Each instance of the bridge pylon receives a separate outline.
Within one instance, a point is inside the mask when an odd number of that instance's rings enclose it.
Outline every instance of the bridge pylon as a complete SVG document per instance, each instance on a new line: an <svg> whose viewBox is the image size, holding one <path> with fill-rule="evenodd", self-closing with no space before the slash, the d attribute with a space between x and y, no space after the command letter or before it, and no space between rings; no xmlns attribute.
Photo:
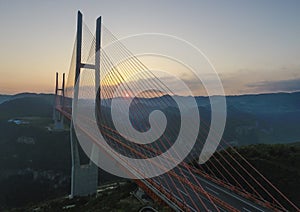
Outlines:
<svg viewBox="0 0 300 212"><path fill-rule="evenodd" d="M82 150L78 141L74 130L73 121L71 121L70 130L72 163L71 186L71 192L70 197L81 196L93 195L97 192L98 182L98 168L90 159L87 164L82 164L79 152ZM81 59L82 45L82 15L80 11L78 11L77 24L76 52L76 63L75 72L74 91L72 113L72 119L77 113L77 106L79 90L79 81L81 68L87 67L93 71L95 71L95 81L96 91L100 86L100 58L101 36L101 17L98 18L96 24L96 35L95 58L95 64L86 64L82 63Z"/></svg>
<svg viewBox="0 0 300 212"><path fill-rule="evenodd" d="M63 107L64 107L65 89L65 73L63 73L62 83L62 87L60 88L59 89L58 80L59 76L57 72L56 74L56 78L55 95L53 115L54 127L52 128L56 131L64 130L64 117L60 112L56 110L55 105L60 105ZM58 102L59 100L59 104Z"/></svg>

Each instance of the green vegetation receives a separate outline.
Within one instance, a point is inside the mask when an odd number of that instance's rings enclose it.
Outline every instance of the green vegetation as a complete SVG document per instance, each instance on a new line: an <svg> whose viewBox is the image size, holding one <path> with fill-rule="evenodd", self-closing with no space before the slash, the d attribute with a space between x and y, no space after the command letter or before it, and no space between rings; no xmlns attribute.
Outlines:
<svg viewBox="0 0 300 212"><path fill-rule="evenodd" d="M239 148L238 151L255 167L266 177L283 193L291 200L300 207L300 148L300 143L294 143L292 144L286 144L288 145L281 144L265 145L267 144L252 145L244 147Z"/></svg>
<svg viewBox="0 0 300 212"><path fill-rule="evenodd" d="M292 144L259 144L239 147L235 147L238 153L244 157L249 162L274 185L293 202L297 205L300 206L300 162L300 143L294 143ZM270 200L261 188L254 183L253 179L250 178L240 166L230 157L228 153L244 167L249 167L237 154L236 152L231 149L227 149L226 151L222 150L208 161L205 165L201 166L209 173L214 172L218 178L222 179L227 178L231 184L236 185L236 183L230 176L230 174L247 190L251 193L254 193L251 189L239 175L234 171L232 167L228 165L227 161L257 190L265 199ZM268 191L282 202L285 203L285 200L279 196L277 196L275 191L263 181L261 177L251 168L247 168L247 171L259 181ZM218 173L217 169L222 172L223 176ZM228 174L223 167L224 167L230 172ZM211 166L213 162L215 166Z"/></svg>
<svg viewBox="0 0 300 212"><path fill-rule="evenodd" d="M0 187L1 191L0 196L0 211L2 207L11 207L22 206L31 202L36 202L68 193L69 190L71 157L70 153L69 132L55 132L49 131L46 127L52 123L50 119L40 119L30 120L30 124L18 125L4 121L0 121L0 127L3 131L0 135Z"/></svg>
<svg viewBox="0 0 300 212"><path fill-rule="evenodd" d="M55 199L48 201L35 205L30 206L23 208L12 210L17 212L20 211L41 211L45 212L49 211L61 211L64 209L69 208L68 211L84 212L86 211L105 212L118 211L135 212L139 210L139 209L145 205L132 196L131 192L136 191L134 190L138 187L130 181L125 182L120 182L117 187L110 189L104 189L97 194L97 196L85 197L70 199L68 197Z"/></svg>
<svg viewBox="0 0 300 212"><path fill-rule="evenodd" d="M45 117L50 118L53 110L52 103L50 103L51 99L54 100L52 95L52 97L48 95L40 95L42 96L32 97L27 97L14 99L10 101L4 102L0 105L0 120L4 120L16 117L29 117L33 116L38 117Z"/></svg>

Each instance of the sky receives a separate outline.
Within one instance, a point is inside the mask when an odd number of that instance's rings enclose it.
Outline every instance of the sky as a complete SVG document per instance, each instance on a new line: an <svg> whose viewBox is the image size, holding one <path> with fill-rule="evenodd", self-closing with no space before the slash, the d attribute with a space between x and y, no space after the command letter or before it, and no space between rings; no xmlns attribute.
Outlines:
<svg viewBox="0 0 300 212"><path fill-rule="evenodd" d="M124 37L139 33L164 33L179 37L191 43L203 51L213 64L222 81L226 94L231 95L248 93L289 92L300 90L300 0L227 0L208 0L204 1L196 0L148 0L118 0L77 1L57 0L47 1L29 0L25 1L7 0L0 0L0 94L13 94L23 92L52 93L54 89L55 72L68 72L73 48L76 28L76 17L78 9L83 13L86 24L94 31L95 19L101 15L104 23L112 32L120 37Z"/></svg>

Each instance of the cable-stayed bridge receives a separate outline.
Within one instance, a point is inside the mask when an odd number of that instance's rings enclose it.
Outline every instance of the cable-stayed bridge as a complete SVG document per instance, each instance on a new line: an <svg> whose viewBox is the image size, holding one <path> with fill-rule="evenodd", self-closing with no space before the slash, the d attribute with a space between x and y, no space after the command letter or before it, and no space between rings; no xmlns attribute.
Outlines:
<svg viewBox="0 0 300 212"><path fill-rule="evenodd" d="M97 167L93 162L99 157L107 158L108 166L116 166L134 180L149 196L176 211L299 211L299 209L233 147L226 141L222 139L217 150L205 164L198 164L198 159L210 129L217 135L210 127L210 119L201 119L201 127L196 139L196 143L182 162L179 157L180 151L175 151L171 154L165 154L173 145L179 133L181 124L177 118L181 113L173 99L175 94L133 54L126 47L122 42L101 23L101 16L97 20L95 36L82 21L82 14L78 12L77 34L73 49L73 53L67 80L63 77L62 88L58 87L58 73L56 77L56 96L54 112L55 127L59 129L64 127L63 118L70 120L72 163L72 175L71 196L81 196L95 193L97 188ZM144 143L137 141L137 137L131 136L131 126L142 133L148 132L151 127L160 126L157 122L149 120L149 115L156 110L164 111L168 125L162 133L153 143ZM124 125L123 132L127 132L127 136L118 131L111 113L113 106L117 117L127 112L132 126ZM127 159L134 158L137 164L139 160L145 160L145 166L141 170ZM122 104L127 104L129 97L136 93L140 91L130 104L129 110L125 110ZM81 154L81 147L92 160L84 160ZM98 136L100 132L106 144L99 143ZM164 156L158 160L148 160L157 156ZM161 173L150 177L148 173ZM147 135L141 139L148 140ZM182 149L189 148L183 144ZM178 164L171 169L172 164ZM117 90L122 85L121 91ZM121 57L127 59L121 61ZM192 123L193 117L189 117Z"/></svg>

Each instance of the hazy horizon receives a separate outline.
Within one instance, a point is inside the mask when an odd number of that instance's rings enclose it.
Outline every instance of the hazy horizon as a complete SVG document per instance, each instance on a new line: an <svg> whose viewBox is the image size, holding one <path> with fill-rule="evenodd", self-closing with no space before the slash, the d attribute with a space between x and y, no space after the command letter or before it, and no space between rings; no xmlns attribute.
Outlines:
<svg viewBox="0 0 300 212"><path fill-rule="evenodd" d="M224 96L228 97L237 96L254 95L263 95L280 94L287 94L300 93L300 90L296 90L298 91L278 91L274 92L258 93L253 93L235 94L227 94ZM55 95L55 93L53 92L51 93L50 91L49 93L45 92L19 92L21 93L16 93L10 94L0 93L0 95L11 96L26 94L41 95ZM198 95L195 97L209 97L206 95ZM187 95L176 95L174 96L189 97L188 95ZM165 95L161 95L164 96L168 95L172 96L174 95L167 94ZM119 98L127 98L125 97L116 97ZM212 95L215 96L221 96L219 95ZM140 97L143 98L145 97Z"/></svg>

